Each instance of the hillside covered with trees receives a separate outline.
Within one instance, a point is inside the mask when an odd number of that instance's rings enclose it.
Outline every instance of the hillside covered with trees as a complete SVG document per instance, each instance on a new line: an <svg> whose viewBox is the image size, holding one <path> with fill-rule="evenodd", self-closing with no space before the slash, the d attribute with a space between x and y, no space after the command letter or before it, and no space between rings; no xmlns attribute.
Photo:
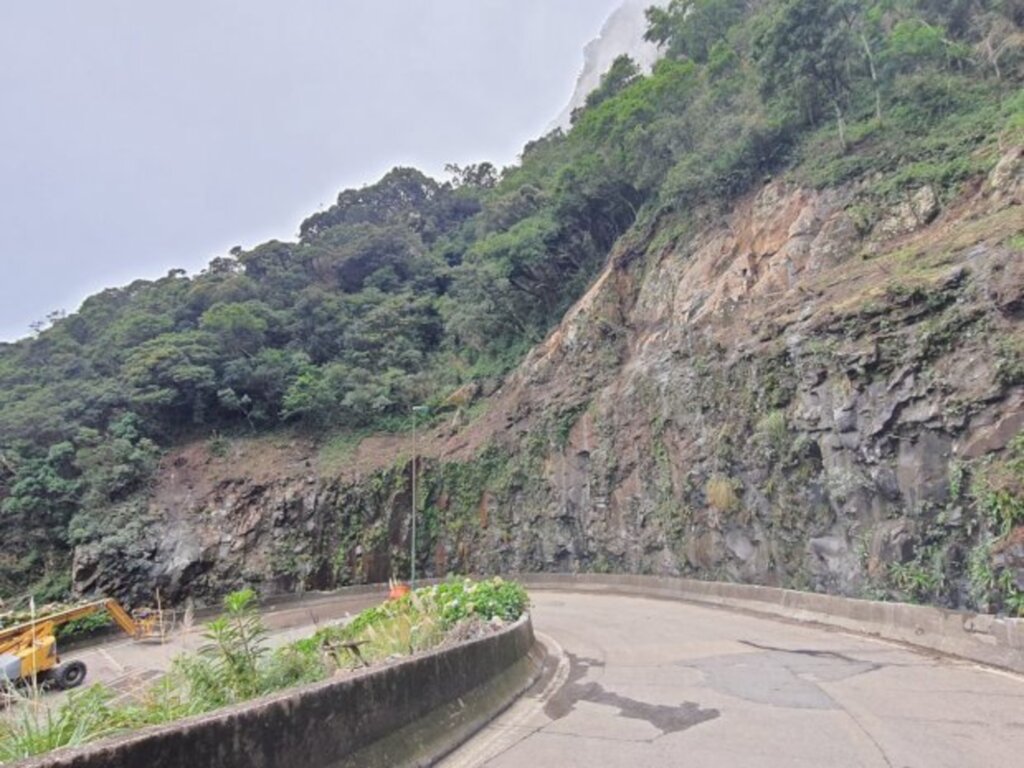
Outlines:
<svg viewBox="0 0 1024 768"><path fill-rule="evenodd" d="M566 132L557 131L528 144L517 166L499 170L488 163L452 168L447 182L399 167L371 186L341 192L334 205L303 220L295 242L274 241L216 258L197 276L173 269L165 277L101 291L71 314L54 314L33 337L0 346L0 520L8 544L0 558L0 589L6 595L59 596L68 590L72 549L91 540L112 508L143 503L162 451L187 439L288 428L321 435L344 431L404 430L414 404L438 405L466 382L502 377L545 337L600 272L613 248L650 238L668 218L694 229L722 215L740 196L783 174L817 190L870 179L851 212L866 231L908 191L928 187L941 201L952 199L973 179L992 170L1000 149L1024 137L1024 1L1012 0L673 0L667 8L649 10L649 36L666 54L648 76L627 58L618 59Z"/></svg>

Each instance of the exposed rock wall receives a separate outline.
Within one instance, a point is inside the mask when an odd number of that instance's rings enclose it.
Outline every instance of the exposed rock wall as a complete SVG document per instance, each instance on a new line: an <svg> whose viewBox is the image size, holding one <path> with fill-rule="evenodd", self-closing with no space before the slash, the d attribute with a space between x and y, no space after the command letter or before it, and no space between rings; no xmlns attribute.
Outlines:
<svg viewBox="0 0 1024 768"><path fill-rule="evenodd" d="M592 287L558 327L486 401L485 413L467 425L435 427L421 442L418 557L422 573L442 575L449 570L606 571L698 576L866 596L897 588L951 604L978 603L969 572L981 546L987 567L1007 569L1024 583L1024 534L986 542L992 524L971 500L968 485L1001 457L1024 424L1024 271L1021 149L1015 149L962 199L940 205L934 194L919 189L866 224L856 216L863 187L818 191L774 180L721 218L660 221L625 237ZM247 582L271 591L379 580L408 571L411 447L405 439L369 458L358 451L339 470L326 470L307 444L240 443L219 460L197 445L170 456L149 508L149 524L139 542L112 551L106 539L78 548L74 577L79 587L144 597L157 584L169 597L208 596Z"/></svg>

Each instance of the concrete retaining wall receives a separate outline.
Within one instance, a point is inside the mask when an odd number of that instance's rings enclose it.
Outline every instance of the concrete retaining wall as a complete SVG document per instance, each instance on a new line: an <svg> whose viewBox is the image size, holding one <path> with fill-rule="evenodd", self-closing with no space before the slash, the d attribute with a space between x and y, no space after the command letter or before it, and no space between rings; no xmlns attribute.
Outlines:
<svg viewBox="0 0 1024 768"><path fill-rule="evenodd" d="M529 589L556 589L574 591L600 591L642 596L677 599L748 611L791 620L815 623L904 643L1024 674L1024 621L926 606L871 601L767 587L654 576L570 574L523 574L515 577Z"/></svg>
<svg viewBox="0 0 1024 768"><path fill-rule="evenodd" d="M532 624L528 616L497 634L336 681L328 681L169 725L140 731L132 735L16 764L25 768L290 768L331 768L346 763L346 759L393 733L479 689L528 658L535 642ZM503 688L513 697L534 681L530 678L517 684L504 681Z"/></svg>

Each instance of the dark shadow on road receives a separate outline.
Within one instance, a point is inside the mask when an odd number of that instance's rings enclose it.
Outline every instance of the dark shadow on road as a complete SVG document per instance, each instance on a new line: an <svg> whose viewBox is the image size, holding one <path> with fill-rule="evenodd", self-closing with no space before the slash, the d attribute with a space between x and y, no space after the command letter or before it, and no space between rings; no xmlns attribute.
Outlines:
<svg viewBox="0 0 1024 768"><path fill-rule="evenodd" d="M582 682L591 668L603 666L602 662L578 657L570 653L568 657L570 662L570 671L566 684L545 704L545 713L553 720L563 719L574 710L578 702L585 701L617 708L621 717L648 722L660 731L662 735L683 731L701 723L717 718L721 714L715 709L703 709L695 702L684 702L677 706L657 705L636 700L608 690L596 682Z"/></svg>

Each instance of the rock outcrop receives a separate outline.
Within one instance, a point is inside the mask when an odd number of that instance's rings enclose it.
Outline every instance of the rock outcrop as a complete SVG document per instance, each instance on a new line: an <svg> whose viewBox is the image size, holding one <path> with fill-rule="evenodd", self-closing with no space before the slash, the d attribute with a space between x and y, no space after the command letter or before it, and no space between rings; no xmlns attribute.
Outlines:
<svg viewBox="0 0 1024 768"><path fill-rule="evenodd" d="M453 395L459 407L483 397L483 415L435 426L419 444L418 556L421 572L548 570L680 574L855 594L920 587L914 580L945 574L930 594L952 605L972 602L970 565L976 561L1024 580L1020 530L994 544L966 486L1003 458L1024 423L1024 255L1022 251L1024 168L1019 147L1008 152L988 179L959 200L942 202L926 186L866 222L855 216L864 188L814 190L776 179L750 195L724 217L697 224L668 217L620 242L599 278L558 327L495 392L475 386ZM169 598L208 597L246 582L274 592L383 579L408 569L413 447L407 437L368 440L337 466L328 467L311 443L241 440L219 459L198 444L167 457L141 542L113 553L104 540L78 549L74 572L78 587L141 596L158 585Z"/></svg>

